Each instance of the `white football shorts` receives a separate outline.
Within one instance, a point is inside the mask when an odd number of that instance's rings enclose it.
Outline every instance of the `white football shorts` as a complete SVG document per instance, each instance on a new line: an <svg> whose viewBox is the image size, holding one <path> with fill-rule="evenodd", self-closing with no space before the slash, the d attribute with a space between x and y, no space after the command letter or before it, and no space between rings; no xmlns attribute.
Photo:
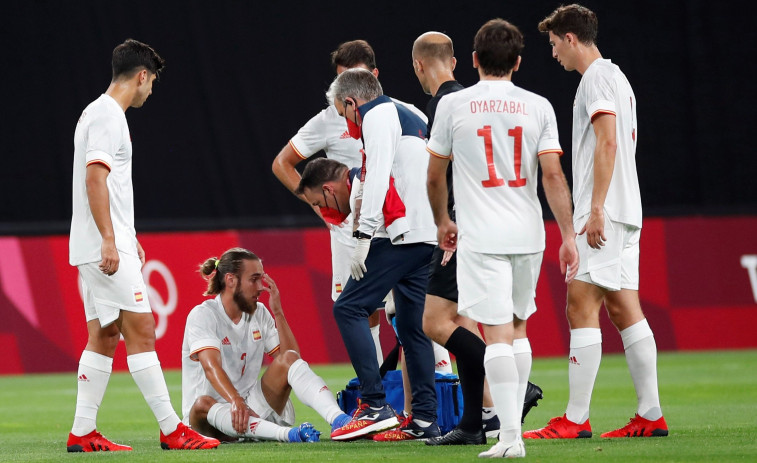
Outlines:
<svg viewBox="0 0 757 463"><path fill-rule="evenodd" d="M511 322L514 315L525 321L536 311L535 296L543 253L502 255L477 253L466 249L464 237L458 242L457 257L457 278L459 295L458 302L458 313L481 323L492 325L499 325Z"/></svg>
<svg viewBox="0 0 757 463"><path fill-rule="evenodd" d="M141 262L137 256L130 255L119 252L120 260L118 271L111 276L102 273L98 267L100 262L95 262L84 264L78 266L86 318L87 322L95 319L99 319L101 327L106 327L118 319L121 310L139 313L151 313L146 287L141 271Z"/></svg>
<svg viewBox="0 0 757 463"><path fill-rule="evenodd" d="M343 290L350 276L350 268L351 258L355 245L347 245L335 238L336 233L342 233L340 229L330 232L331 240L332 274L332 281L331 290L332 300L335 302Z"/></svg>
<svg viewBox="0 0 757 463"><path fill-rule="evenodd" d="M580 260L576 279L613 291L624 289L638 290L639 284L639 262L641 229L634 226L610 220L606 215L604 233L606 238L605 245L598 249L593 249L588 245L586 234L576 236L576 242ZM577 229L581 229L588 219L588 214L575 222L582 225Z"/></svg>
<svg viewBox="0 0 757 463"><path fill-rule="evenodd" d="M246 399L247 405L262 419L266 421L272 422L280 426L286 426L291 427L294 423L295 417L295 413L292 402L288 399L281 416L275 411L271 407L267 402L262 391L261 381L258 380L250 391Z"/></svg>

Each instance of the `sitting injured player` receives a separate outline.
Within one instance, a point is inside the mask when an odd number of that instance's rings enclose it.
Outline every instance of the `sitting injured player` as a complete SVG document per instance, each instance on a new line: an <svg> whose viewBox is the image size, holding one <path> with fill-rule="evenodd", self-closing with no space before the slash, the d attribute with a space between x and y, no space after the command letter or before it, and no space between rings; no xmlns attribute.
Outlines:
<svg viewBox="0 0 757 463"><path fill-rule="evenodd" d="M300 355L300 349L283 313L279 291L273 279L264 272L261 260L249 250L232 247L219 258L210 258L201 265L200 273L209 282L205 295L214 297L195 307L187 317L182 350L182 409L184 422L196 430L226 441L245 439L290 442L318 442L320 433L309 422L294 427L295 418L290 396L292 389L302 403L311 407L333 427L338 428L351 418L342 412L324 381L312 371ZM274 358L260 378L264 354ZM259 299L264 292L268 292L270 312Z"/></svg>

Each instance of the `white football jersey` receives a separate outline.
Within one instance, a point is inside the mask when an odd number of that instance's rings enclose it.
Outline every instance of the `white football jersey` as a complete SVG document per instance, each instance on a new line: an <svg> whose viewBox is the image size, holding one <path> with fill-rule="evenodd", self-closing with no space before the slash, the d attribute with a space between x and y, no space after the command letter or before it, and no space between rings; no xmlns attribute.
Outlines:
<svg viewBox="0 0 757 463"><path fill-rule="evenodd" d="M261 370L264 352L272 356L279 348L279 338L274 319L263 303L258 303L257 308L252 315L244 315L238 324L234 324L225 312L219 295L213 299L209 299L194 308L187 317L182 347L182 414L186 421L192 405L199 396L208 395L222 402L226 402L215 390L207 379L203 369L198 360L197 353L206 349L215 349L221 352L223 368L234 386L242 397L246 397L257 381Z"/></svg>
<svg viewBox="0 0 757 463"><path fill-rule="evenodd" d="M101 248L102 238L96 225L89 205L85 183L87 166L94 163L100 163L108 167L110 171L107 180L110 199L110 212L117 250L126 254L137 255L134 221L133 189L131 176L132 166L132 145L127 122L124 111L114 99L106 94L102 94L99 98L88 105L80 116L74 135L74 154L72 204L73 208L69 246L69 263L74 266L101 260Z"/></svg>
<svg viewBox="0 0 757 463"><path fill-rule="evenodd" d="M590 213L594 176L594 153L596 146L596 137L592 124L592 118L601 113L613 114L616 118L616 139L617 147L614 169L604 205L605 212L611 220L642 228L642 211L639 186L635 160L637 137L636 99L629 82L618 66L605 59L597 59L587 69L582 78L576 93L573 110L573 127L572 134L573 156L572 160L573 178L574 218L578 219ZM583 227L583 223L575 223L577 233Z"/></svg>
<svg viewBox="0 0 757 463"><path fill-rule="evenodd" d="M545 247L545 236L541 206L537 196L538 155L549 153L562 153L558 138L556 119L552 106L545 98L520 88L505 80L484 80L471 87L447 95L439 102L428 148L431 155L447 158L453 154L453 187L460 238L466 241L468 248L478 253L501 254L528 254L543 251Z"/></svg>

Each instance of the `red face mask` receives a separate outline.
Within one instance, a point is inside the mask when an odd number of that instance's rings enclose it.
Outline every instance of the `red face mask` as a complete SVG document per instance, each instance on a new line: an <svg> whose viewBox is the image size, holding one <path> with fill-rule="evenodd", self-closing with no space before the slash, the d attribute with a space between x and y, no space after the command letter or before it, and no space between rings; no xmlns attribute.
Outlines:
<svg viewBox="0 0 757 463"><path fill-rule="evenodd" d="M337 208L335 209L328 206L328 202L326 198L326 194L323 190L324 200L324 206L320 206L319 209L324 220L328 223L334 225L339 225L343 224L346 220L349 214L347 213L343 213L340 208L335 196L334 197L333 201Z"/></svg>
<svg viewBox="0 0 757 463"><path fill-rule="evenodd" d="M356 121L359 115L359 110L355 105L355 122L347 117L346 120L347 120L348 132L351 137L358 140L361 139L362 134L360 125L358 125ZM348 101L344 101L345 109L348 105Z"/></svg>

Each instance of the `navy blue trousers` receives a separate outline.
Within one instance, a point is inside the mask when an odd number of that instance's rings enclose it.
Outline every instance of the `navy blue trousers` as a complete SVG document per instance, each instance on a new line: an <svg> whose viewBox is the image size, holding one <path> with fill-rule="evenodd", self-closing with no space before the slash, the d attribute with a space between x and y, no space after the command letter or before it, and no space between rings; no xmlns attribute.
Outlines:
<svg viewBox="0 0 757 463"><path fill-rule="evenodd" d="M389 239L379 238L372 241L365 263L367 271L361 280L349 279L333 308L333 313L354 369L360 381L363 400L373 407L379 407L386 403L373 341L370 331L368 318L390 290L394 289L397 331L404 350L407 370L411 384L413 416L421 420L436 421L437 404L435 386L433 350L430 339L423 333L422 322L430 260L435 246L423 243L400 245L392 245Z"/></svg>

